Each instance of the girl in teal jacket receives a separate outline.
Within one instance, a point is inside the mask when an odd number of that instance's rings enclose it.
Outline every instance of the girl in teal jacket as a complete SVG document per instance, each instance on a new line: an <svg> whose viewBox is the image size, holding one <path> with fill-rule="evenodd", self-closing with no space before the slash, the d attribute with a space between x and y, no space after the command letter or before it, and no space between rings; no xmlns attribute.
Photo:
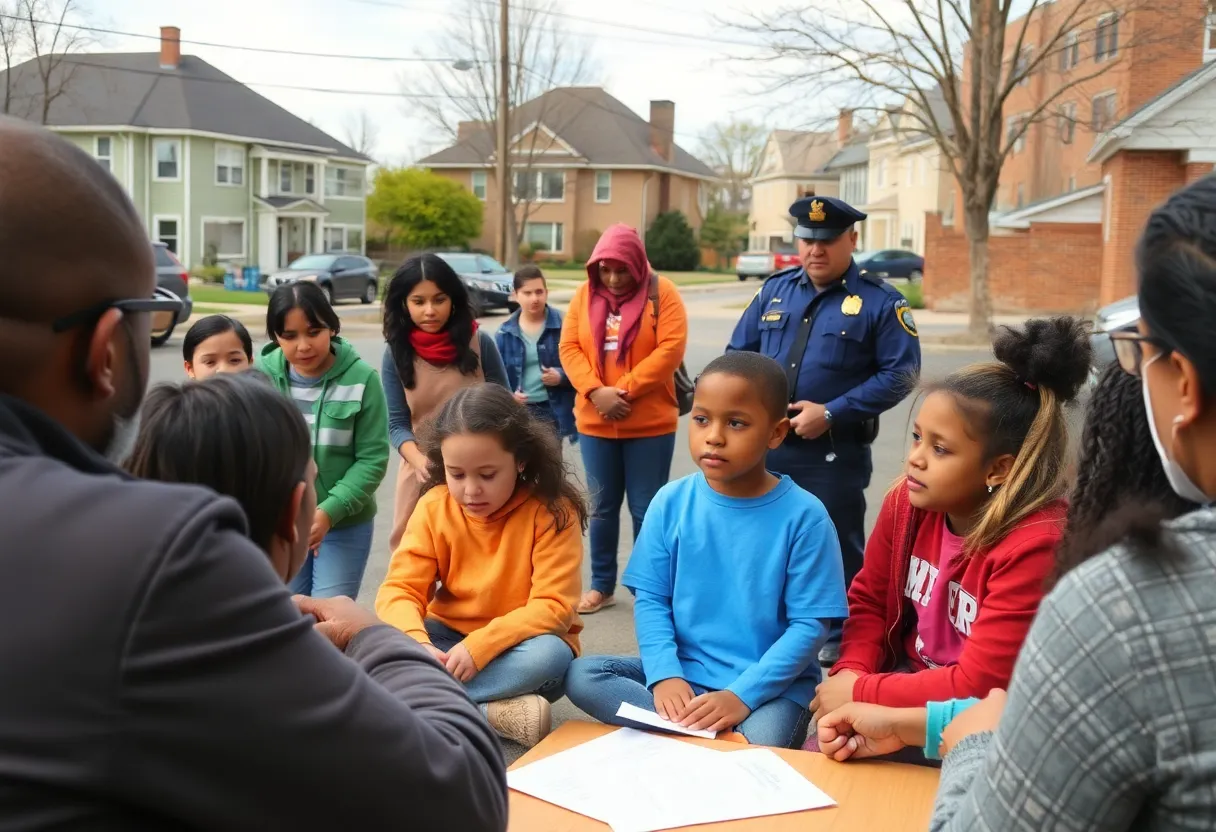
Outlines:
<svg viewBox="0 0 1216 832"><path fill-rule="evenodd" d="M308 544L312 555L289 585L292 592L316 597L357 596L371 548L376 510L376 491L387 472L389 453L387 406L380 377L339 334L341 322L320 289L313 283L298 282L280 287L270 298L267 317L268 344L259 357L259 367L299 408L309 427L317 472L316 487L318 504Z"/></svg>

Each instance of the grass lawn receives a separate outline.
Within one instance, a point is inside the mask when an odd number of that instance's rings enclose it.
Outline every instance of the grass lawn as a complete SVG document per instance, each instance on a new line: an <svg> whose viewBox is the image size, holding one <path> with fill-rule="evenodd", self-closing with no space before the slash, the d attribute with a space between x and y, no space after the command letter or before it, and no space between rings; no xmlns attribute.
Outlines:
<svg viewBox="0 0 1216 832"><path fill-rule="evenodd" d="M261 291L254 292L242 291L228 291L221 286L211 285L191 285L190 290L191 297L195 304L219 303L230 304L255 305L265 306L268 302L268 295Z"/></svg>
<svg viewBox="0 0 1216 832"><path fill-rule="evenodd" d="M219 314L226 314L230 311L226 308L201 305L195 305L191 313L196 316L203 316Z"/></svg>
<svg viewBox="0 0 1216 832"><path fill-rule="evenodd" d="M659 272L664 276L668 278L678 285L689 285L724 282L732 282L737 280L734 274L703 272ZM581 283L587 279L585 270L563 269L553 269L547 268L541 263L542 268L548 280L572 283Z"/></svg>

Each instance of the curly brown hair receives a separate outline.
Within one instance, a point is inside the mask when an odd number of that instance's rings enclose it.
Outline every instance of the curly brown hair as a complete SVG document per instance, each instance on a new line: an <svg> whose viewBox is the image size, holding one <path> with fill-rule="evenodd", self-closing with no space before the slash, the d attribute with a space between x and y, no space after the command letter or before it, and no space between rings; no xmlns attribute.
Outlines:
<svg viewBox="0 0 1216 832"><path fill-rule="evenodd" d="M422 489L423 494L446 481L442 442L448 437L464 434L496 435L501 445L523 466L519 483L525 485L543 502L554 517L559 531L565 530L576 518L582 531L586 531L589 513L585 496L574 480L563 461L559 438L550 426L537 419L502 386L492 383L484 383L460 390L447 402L432 423L423 430L420 445L428 460L428 479Z"/></svg>

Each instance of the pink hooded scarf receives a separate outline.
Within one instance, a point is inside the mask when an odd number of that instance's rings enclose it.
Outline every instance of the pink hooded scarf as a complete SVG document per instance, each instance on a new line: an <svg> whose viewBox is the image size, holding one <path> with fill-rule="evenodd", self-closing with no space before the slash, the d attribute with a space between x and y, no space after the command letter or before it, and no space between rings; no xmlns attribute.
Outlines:
<svg viewBox="0 0 1216 832"><path fill-rule="evenodd" d="M635 229L621 222L609 227L602 235L586 265L590 285L589 302L589 316L599 355L599 364L602 369L604 354L603 349L607 320L610 313L620 313L621 317L617 355L617 363L624 363L639 329L649 294L650 281L654 279L643 243ZM615 260L625 263L636 282L634 290L627 295L619 296L612 293L602 284L599 274L599 263L604 260Z"/></svg>

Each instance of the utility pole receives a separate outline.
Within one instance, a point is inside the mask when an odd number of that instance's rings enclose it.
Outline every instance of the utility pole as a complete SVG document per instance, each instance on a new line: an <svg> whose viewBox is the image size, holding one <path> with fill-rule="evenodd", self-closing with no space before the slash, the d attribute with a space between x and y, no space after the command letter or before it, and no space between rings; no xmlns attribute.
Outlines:
<svg viewBox="0 0 1216 832"><path fill-rule="evenodd" d="M499 77L497 133L497 179L499 186L498 253L500 262L510 267L515 259L510 257L509 226L510 213L513 207L513 182L509 182L508 147L509 138L508 125L510 106L509 94L510 64L508 15L508 0L500 0L499 66Z"/></svg>

